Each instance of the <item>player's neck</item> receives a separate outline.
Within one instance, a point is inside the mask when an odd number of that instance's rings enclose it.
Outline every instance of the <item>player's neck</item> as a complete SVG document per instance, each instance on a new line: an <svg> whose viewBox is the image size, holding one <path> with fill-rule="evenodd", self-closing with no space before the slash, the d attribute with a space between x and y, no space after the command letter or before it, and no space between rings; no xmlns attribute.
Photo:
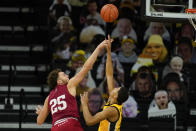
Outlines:
<svg viewBox="0 0 196 131"><path fill-rule="evenodd" d="M118 104L117 103L114 99L110 98L109 99L108 101L110 105L114 104Z"/></svg>

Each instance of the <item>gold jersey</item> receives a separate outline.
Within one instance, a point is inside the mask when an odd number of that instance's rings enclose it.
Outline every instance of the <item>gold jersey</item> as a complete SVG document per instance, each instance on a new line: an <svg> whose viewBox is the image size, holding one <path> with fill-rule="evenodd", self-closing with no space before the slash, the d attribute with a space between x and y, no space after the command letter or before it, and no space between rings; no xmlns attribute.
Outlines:
<svg viewBox="0 0 196 131"><path fill-rule="evenodd" d="M99 127L98 131L120 131L120 127L122 119L122 110L123 104L121 105L115 104L109 105L111 104L107 103L106 104L103 109L103 110L109 107L113 107L117 109L119 114L119 118L118 120L114 122L110 122L110 121L106 119L101 121Z"/></svg>

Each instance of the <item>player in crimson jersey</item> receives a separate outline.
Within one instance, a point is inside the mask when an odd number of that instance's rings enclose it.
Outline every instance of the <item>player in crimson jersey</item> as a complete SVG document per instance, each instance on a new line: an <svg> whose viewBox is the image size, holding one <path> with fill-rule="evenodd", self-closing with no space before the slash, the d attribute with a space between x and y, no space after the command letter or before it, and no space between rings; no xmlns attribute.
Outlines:
<svg viewBox="0 0 196 131"><path fill-rule="evenodd" d="M51 90L50 94L49 95L45 100L44 105L43 107L39 106L36 108L36 112L38 115L37 120L37 124L41 125L45 120L49 114L50 112L52 116L52 131L75 131L73 130L79 131L83 131L79 121L79 114L76 100L75 95L76 97L76 88L77 86L87 74L88 72L92 67L96 60L98 55L101 51L103 49L107 47L107 40L105 40L99 44L92 54L87 60L84 64L80 72L76 74L73 78L69 79L68 75L67 75L59 69L56 69L50 72L48 76L48 85L50 86Z"/></svg>

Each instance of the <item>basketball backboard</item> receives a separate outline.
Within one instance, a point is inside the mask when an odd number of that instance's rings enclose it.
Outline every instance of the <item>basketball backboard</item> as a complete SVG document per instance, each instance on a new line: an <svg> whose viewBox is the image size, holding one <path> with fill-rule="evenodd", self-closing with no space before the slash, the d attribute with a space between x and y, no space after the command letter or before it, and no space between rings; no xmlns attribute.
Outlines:
<svg viewBox="0 0 196 131"><path fill-rule="evenodd" d="M187 9L196 9L196 0L142 0L143 3L142 4L143 7L142 8L143 16L148 19L155 20L160 20L170 21L170 20L175 22L177 21L184 20L188 20L186 19L190 18L185 11Z"/></svg>

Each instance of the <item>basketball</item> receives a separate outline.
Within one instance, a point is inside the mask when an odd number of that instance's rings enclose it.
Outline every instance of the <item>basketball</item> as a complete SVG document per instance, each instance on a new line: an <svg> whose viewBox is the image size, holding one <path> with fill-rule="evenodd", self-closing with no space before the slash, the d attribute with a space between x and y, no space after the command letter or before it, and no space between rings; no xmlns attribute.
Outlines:
<svg viewBox="0 0 196 131"><path fill-rule="evenodd" d="M101 9L101 14L100 12L102 19L106 22L112 22L117 19L119 14L118 10L116 6L112 4L108 4L104 5Z"/></svg>

